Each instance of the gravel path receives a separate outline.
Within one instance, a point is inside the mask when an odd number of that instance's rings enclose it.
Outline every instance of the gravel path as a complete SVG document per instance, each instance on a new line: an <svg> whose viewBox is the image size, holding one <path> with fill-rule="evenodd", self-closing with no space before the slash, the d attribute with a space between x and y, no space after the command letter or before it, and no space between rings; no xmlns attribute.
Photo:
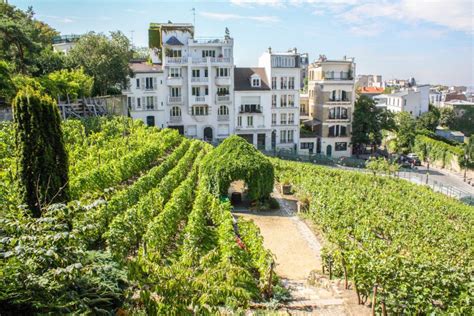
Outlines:
<svg viewBox="0 0 474 316"><path fill-rule="evenodd" d="M283 283L290 291L292 299L282 310L293 315L368 315L367 308L353 304L355 297L353 291L341 290L341 286L336 282L327 280L326 276L321 276L322 283L318 286L312 286L306 281L313 270L321 271L321 244L307 224L294 214L296 207L295 201L282 198L276 190L273 194L280 204L280 209L275 211L265 211L261 212L249 211L243 208L236 208L235 215L253 220L259 228L264 240L264 246L275 254L276 258L275 272L282 278Z"/></svg>

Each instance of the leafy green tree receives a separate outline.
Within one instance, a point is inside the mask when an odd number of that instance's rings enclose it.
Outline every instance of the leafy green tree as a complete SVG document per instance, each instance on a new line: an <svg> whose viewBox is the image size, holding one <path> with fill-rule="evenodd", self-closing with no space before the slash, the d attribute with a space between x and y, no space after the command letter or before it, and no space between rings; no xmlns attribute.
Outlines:
<svg viewBox="0 0 474 316"><path fill-rule="evenodd" d="M127 37L121 31L111 32L110 38L103 34L98 34L91 32L81 37L80 39L68 54L68 59L70 66L77 67L82 67L87 75L94 77L94 83L93 94L100 94L105 95L109 90L126 87L128 76L132 74L129 65L129 61L132 56L130 48L130 43Z"/></svg>
<svg viewBox="0 0 474 316"><path fill-rule="evenodd" d="M4 97L8 101L14 94L15 90L15 86L12 79L11 74L11 67L8 63L4 61L0 61L0 97Z"/></svg>
<svg viewBox="0 0 474 316"><path fill-rule="evenodd" d="M448 127L454 123L455 117L454 111L450 108L441 108L440 110L440 114L439 123L441 126Z"/></svg>
<svg viewBox="0 0 474 316"><path fill-rule="evenodd" d="M409 113L405 112L398 112L395 118L397 127L396 132L397 139L396 137L396 150L399 152L408 153L411 149L413 147L416 134L416 122L414 118Z"/></svg>
<svg viewBox="0 0 474 316"><path fill-rule="evenodd" d="M34 12L31 7L25 12L6 3L0 3L0 59L11 62L14 66L16 72L20 72L24 74L29 73L41 72L38 62L38 58L43 50L51 47L52 38L58 33L48 25L38 20L34 19Z"/></svg>
<svg viewBox="0 0 474 316"><path fill-rule="evenodd" d="M471 135L468 140L464 145L464 153L460 160L460 164L464 169L464 181L466 181L467 173L467 169L472 168L474 167L474 135Z"/></svg>
<svg viewBox="0 0 474 316"><path fill-rule="evenodd" d="M91 93L94 81L93 78L85 74L82 68L78 69L70 70L65 69L53 72L48 75L42 80L43 84L47 89L48 93L53 96L57 96L61 98L65 98L69 96L70 98L75 99L81 96L89 96Z"/></svg>
<svg viewBox="0 0 474 316"><path fill-rule="evenodd" d="M13 114L14 118L16 153L18 161L18 178L20 194L23 201L28 207L34 217L41 217L42 209L52 203L64 202L68 200L68 159L64 146L59 113L56 103L48 96L28 86L21 89L17 94L13 102Z"/></svg>
<svg viewBox="0 0 474 316"><path fill-rule="evenodd" d="M355 103L355 107L352 128L352 141L354 149L357 153L364 147L368 145L372 146L373 152L380 145L383 137L382 132L383 129L392 130L394 129L393 115L389 112L383 109L377 108L375 101L366 96L360 96Z"/></svg>
<svg viewBox="0 0 474 316"><path fill-rule="evenodd" d="M430 111L424 113L419 116L416 122L416 126L417 130L425 129L431 131L435 131L439 123L439 118L434 112Z"/></svg>

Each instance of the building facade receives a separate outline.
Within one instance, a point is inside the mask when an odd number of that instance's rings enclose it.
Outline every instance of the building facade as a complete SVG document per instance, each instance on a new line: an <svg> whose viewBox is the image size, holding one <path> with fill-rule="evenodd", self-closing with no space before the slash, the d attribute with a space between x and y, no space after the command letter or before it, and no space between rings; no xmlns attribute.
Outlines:
<svg viewBox="0 0 474 316"><path fill-rule="evenodd" d="M300 102L299 98L301 71L300 63L300 55L296 50L284 53L275 53L269 48L259 59L259 67L264 68L266 76L270 82L271 94L271 106L272 148L298 151L299 137L299 126Z"/></svg>
<svg viewBox="0 0 474 316"><path fill-rule="evenodd" d="M310 120L303 122L307 130L302 135L300 146L300 151L306 150L310 153L317 153L335 157L350 157L352 152L351 145L351 136L352 120L355 97L355 83L354 79L355 71L355 63L353 58L346 58L339 60L329 60L322 55L319 60L309 65L308 76L308 104L310 116Z"/></svg>
<svg viewBox="0 0 474 316"><path fill-rule="evenodd" d="M429 111L429 93L430 89L429 85L421 85L419 86L414 86L410 88L405 88L400 90L400 91L389 94L384 94L374 97L377 103L377 106L385 108L390 111L395 113L400 112L407 112L411 114L415 119L422 114Z"/></svg>

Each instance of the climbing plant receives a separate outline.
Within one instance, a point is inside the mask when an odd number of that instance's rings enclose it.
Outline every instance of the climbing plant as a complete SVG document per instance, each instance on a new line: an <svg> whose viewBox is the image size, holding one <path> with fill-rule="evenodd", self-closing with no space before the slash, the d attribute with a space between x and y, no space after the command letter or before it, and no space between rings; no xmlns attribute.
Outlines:
<svg viewBox="0 0 474 316"><path fill-rule="evenodd" d="M265 199L269 196L273 189L274 181L274 172L273 167L270 161L243 138L234 135L228 138L210 153L206 157L202 167L203 174L208 177L209 184L213 192L223 195L227 193L228 188L233 181L240 180L245 181L248 187L248 197L252 200L260 200Z"/></svg>

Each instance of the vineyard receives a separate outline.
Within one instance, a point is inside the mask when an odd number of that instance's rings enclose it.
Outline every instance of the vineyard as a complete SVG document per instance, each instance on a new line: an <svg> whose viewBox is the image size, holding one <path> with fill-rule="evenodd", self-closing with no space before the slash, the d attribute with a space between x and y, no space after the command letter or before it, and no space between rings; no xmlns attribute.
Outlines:
<svg viewBox="0 0 474 316"><path fill-rule="evenodd" d="M13 125L6 123L0 126L0 314L61 313L93 313L199 314L245 311L256 302L268 301L284 292L277 277L271 274L273 255L265 248L258 228L253 222L234 218L231 205L224 194L232 181L243 180L247 183L249 196L256 200L266 199L273 188L274 177L281 183L290 183L300 199L309 205L305 215L314 222L327 241L322 254L324 270L333 277L345 279L346 286L355 290L361 304L373 303L378 314L471 314L473 306L473 263L474 217L473 208L431 190L399 179L319 167L310 164L266 158L240 137L232 136L215 149L207 143L182 137L175 130L150 128L128 118L68 120L61 123L69 159L69 185L70 203L45 205L40 218L32 218L26 206L21 204L15 177L17 171Z"/></svg>
<svg viewBox="0 0 474 316"><path fill-rule="evenodd" d="M445 313L460 315L472 314L474 303L473 272L474 208L426 188L409 183L404 180L325 168L304 163L290 162L274 159L275 173L280 181L292 183L299 195L309 201L309 208L306 216L315 223L328 241L322 255L324 269L333 276L353 280L353 288L357 293L360 304L374 302L379 314L408 314L412 315Z"/></svg>
<svg viewBox="0 0 474 316"><path fill-rule="evenodd" d="M271 295L269 284L269 268L273 259L271 253L264 249L258 229L253 223L234 219L230 203L212 190L212 180L203 171L207 156L213 151L212 146L200 141L186 139L173 130L159 130L125 118L101 119L83 121L71 120L63 122L62 126L69 159L69 190L73 200L66 205L54 204L46 206L40 218L32 218L20 204L14 179L16 168L13 127L6 123L0 129L1 197L0 252L0 310L7 313L67 313L71 312L112 313L121 310L151 314L185 314L215 312L223 308L233 310L247 307L249 303L266 299ZM241 138L228 138L229 146L240 145L247 150L251 148L257 159L268 161ZM270 284L278 286L278 279L274 276Z"/></svg>

